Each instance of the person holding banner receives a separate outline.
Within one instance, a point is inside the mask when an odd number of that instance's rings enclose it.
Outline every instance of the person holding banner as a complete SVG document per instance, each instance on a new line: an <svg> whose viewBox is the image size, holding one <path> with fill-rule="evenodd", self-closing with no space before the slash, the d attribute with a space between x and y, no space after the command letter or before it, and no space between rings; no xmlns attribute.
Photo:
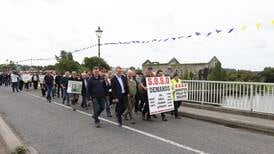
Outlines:
<svg viewBox="0 0 274 154"><path fill-rule="evenodd" d="M181 89L182 85L182 81L179 79L179 75L176 73L175 72L173 79L171 80L172 86L173 95L174 105L174 111L175 119L181 119L178 114L178 109L180 106L182 101L181 97L178 96L182 93Z"/></svg>
<svg viewBox="0 0 274 154"><path fill-rule="evenodd" d="M158 70L156 73L157 78L158 77L160 77L164 76L164 74L162 70ZM161 113L162 122L163 121L168 121L165 115L165 113Z"/></svg>
<svg viewBox="0 0 274 154"><path fill-rule="evenodd" d="M71 100L71 104L74 105L78 103L79 95L80 94L72 93L71 96L72 96ZM81 81L79 77L75 71L73 71L70 79L68 80L75 81Z"/></svg>
<svg viewBox="0 0 274 154"><path fill-rule="evenodd" d="M149 67L146 72L146 74L141 80L140 86L144 92L142 94L144 95L142 96L144 100L144 108L142 112L142 119L144 120L151 121L151 118L149 110L149 104L148 99L147 88L146 77L153 77L153 72L151 67Z"/></svg>
<svg viewBox="0 0 274 154"><path fill-rule="evenodd" d="M87 110L88 110L87 101L87 95L88 81L88 77L86 73L82 73L82 79L81 77L82 83L82 87L81 91L82 99L81 107Z"/></svg>
<svg viewBox="0 0 274 154"><path fill-rule="evenodd" d="M112 94L113 94L114 102L118 103L116 105L116 106L115 110L118 121L119 126L122 127L122 116L126 109L127 109L128 103L128 92L129 94L127 78L123 75L122 74L122 69L119 65L115 70L116 73L115 74L111 80Z"/></svg>
<svg viewBox="0 0 274 154"><path fill-rule="evenodd" d="M93 76L90 77L88 81L88 92L89 100L91 100L93 104L93 108L94 112L92 118L94 118L95 124L96 127L99 128L101 127L99 118L98 118L102 112L105 108L105 102L107 90L106 84L103 77L99 75L100 73L100 72L98 67L94 67L93 70Z"/></svg>

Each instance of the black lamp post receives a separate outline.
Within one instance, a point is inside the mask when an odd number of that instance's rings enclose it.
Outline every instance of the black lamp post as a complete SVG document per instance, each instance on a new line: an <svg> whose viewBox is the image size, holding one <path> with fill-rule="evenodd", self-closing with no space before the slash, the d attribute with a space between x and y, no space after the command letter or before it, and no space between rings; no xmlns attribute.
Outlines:
<svg viewBox="0 0 274 154"><path fill-rule="evenodd" d="M100 41L102 34L103 31L100 29L100 26L97 27L99 28L95 31L98 39L98 56L100 59L100 44L101 46Z"/></svg>

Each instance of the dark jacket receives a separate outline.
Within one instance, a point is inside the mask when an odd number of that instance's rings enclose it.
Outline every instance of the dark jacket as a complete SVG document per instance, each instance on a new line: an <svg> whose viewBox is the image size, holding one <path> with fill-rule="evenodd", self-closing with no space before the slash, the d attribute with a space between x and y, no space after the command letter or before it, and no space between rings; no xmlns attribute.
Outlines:
<svg viewBox="0 0 274 154"><path fill-rule="evenodd" d="M81 93L83 96L87 96L88 83L88 79L80 79L82 80L82 88ZM85 86L85 80L86 80L87 86Z"/></svg>
<svg viewBox="0 0 274 154"><path fill-rule="evenodd" d="M107 93L107 89L106 84L103 77L99 76L100 77L96 78L93 76L89 78L88 83L88 96L94 98L100 98L105 97Z"/></svg>
<svg viewBox="0 0 274 154"><path fill-rule="evenodd" d="M55 78L55 83L58 85L60 85L62 81L62 77L63 78L61 75L57 75Z"/></svg>
<svg viewBox="0 0 274 154"><path fill-rule="evenodd" d="M112 94L114 99L121 99L123 95L127 95L129 93L127 79L126 77L122 75L121 77L125 91L126 92L122 94L122 89L118 80L116 76L114 76L111 80Z"/></svg>
<svg viewBox="0 0 274 154"><path fill-rule="evenodd" d="M46 75L44 79L46 85L49 86L53 87L54 83L54 78L51 74L50 76Z"/></svg>
<svg viewBox="0 0 274 154"><path fill-rule="evenodd" d="M69 78L68 78L64 76L63 78L62 76L61 82L62 86L66 88L67 90L68 86L68 82Z"/></svg>

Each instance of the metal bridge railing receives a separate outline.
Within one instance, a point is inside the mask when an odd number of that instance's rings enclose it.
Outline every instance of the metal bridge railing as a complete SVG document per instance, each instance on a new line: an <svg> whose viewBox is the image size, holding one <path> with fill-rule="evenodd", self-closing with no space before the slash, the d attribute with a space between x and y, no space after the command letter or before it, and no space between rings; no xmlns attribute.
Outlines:
<svg viewBox="0 0 274 154"><path fill-rule="evenodd" d="M190 80L183 80L183 83L188 83L188 102L194 102L203 104L205 103L210 104L219 105L223 107L249 111L253 112L253 111L257 112L270 113L274 114L274 83L270 83L238 82L214 81Z"/></svg>

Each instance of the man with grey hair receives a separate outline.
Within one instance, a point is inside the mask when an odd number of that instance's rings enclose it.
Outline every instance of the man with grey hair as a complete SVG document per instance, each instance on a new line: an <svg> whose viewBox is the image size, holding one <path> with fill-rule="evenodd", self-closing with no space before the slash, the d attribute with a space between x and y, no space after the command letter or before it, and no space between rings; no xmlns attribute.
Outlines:
<svg viewBox="0 0 274 154"><path fill-rule="evenodd" d="M127 108L128 102L128 84L127 79L122 73L122 68L118 66L117 68L116 66L115 72L116 72L114 76L111 80L111 84L113 97L115 101L113 102L117 102L115 110L118 121L119 126L122 127L122 117L121 117Z"/></svg>
<svg viewBox="0 0 274 154"><path fill-rule="evenodd" d="M130 120L132 124L136 124L135 123L133 119L133 111L132 111L135 104L135 99L137 92L137 84L133 77L135 73L135 72L131 71L133 70L128 70L127 75L128 91L129 89L128 100L128 105L127 110L124 116L126 120L128 115L129 115Z"/></svg>

